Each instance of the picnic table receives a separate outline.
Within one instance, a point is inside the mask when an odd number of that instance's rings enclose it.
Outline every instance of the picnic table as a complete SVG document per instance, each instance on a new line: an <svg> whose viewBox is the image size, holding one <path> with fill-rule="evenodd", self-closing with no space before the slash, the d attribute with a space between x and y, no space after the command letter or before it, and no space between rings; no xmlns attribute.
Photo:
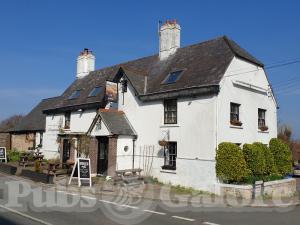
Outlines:
<svg viewBox="0 0 300 225"><path fill-rule="evenodd" d="M50 163L52 162L48 163L47 172L48 174L52 174L56 176L59 175L70 174L74 165L75 164L71 162L65 163Z"/></svg>

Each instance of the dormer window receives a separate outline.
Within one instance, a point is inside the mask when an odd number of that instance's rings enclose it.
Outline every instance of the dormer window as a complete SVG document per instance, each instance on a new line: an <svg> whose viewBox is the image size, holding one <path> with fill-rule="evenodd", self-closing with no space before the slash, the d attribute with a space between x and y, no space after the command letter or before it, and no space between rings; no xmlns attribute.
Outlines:
<svg viewBox="0 0 300 225"><path fill-rule="evenodd" d="M65 115L65 122L64 129L70 129L71 117L71 112L66 112Z"/></svg>
<svg viewBox="0 0 300 225"><path fill-rule="evenodd" d="M90 93L88 96L89 97L95 97L102 91L102 87L95 87Z"/></svg>
<svg viewBox="0 0 300 225"><path fill-rule="evenodd" d="M181 70L176 71L172 72L169 74L168 75L162 83L165 84L171 84L177 82L177 81L180 77L180 75L181 75L183 71Z"/></svg>
<svg viewBox="0 0 300 225"><path fill-rule="evenodd" d="M74 91L69 97L69 100L78 98L80 95L80 90L78 90Z"/></svg>

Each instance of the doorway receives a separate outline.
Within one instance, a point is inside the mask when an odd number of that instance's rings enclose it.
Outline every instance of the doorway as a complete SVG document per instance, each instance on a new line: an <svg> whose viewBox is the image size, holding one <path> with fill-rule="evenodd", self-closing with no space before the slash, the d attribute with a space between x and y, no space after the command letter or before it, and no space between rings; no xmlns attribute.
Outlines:
<svg viewBox="0 0 300 225"><path fill-rule="evenodd" d="M108 163L108 137L99 137L98 140L98 152L97 169L97 173L103 175L107 175Z"/></svg>
<svg viewBox="0 0 300 225"><path fill-rule="evenodd" d="M63 142L63 147L62 162L64 166L68 159L69 160L70 158L70 153L71 145L70 140L66 139L64 139Z"/></svg>

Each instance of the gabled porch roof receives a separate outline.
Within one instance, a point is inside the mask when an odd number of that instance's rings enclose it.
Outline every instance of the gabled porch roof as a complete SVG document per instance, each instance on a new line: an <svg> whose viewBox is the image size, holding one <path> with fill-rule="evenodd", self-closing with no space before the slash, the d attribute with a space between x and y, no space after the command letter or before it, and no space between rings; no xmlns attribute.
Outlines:
<svg viewBox="0 0 300 225"><path fill-rule="evenodd" d="M137 136L137 135L134 129L127 118L124 112L122 111L110 109L100 109L97 114L90 127L87 133L90 134L93 130L94 129L97 122L102 121L111 135L120 135Z"/></svg>

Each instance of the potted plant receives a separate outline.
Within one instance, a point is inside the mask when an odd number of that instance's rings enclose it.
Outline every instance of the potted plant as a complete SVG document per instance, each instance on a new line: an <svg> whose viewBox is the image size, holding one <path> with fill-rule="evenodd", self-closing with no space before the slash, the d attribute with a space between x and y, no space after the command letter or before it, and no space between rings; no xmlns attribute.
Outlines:
<svg viewBox="0 0 300 225"><path fill-rule="evenodd" d="M242 126L243 123L237 120L232 120L230 121L231 125L236 126Z"/></svg>
<svg viewBox="0 0 300 225"><path fill-rule="evenodd" d="M260 126L259 129L264 132L265 131L267 131L269 129L268 126L264 125L265 126Z"/></svg>
<svg viewBox="0 0 300 225"><path fill-rule="evenodd" d="M159 140L158 143L159 145L164 147L168 145L168 142L165 140Z"/></svg>

